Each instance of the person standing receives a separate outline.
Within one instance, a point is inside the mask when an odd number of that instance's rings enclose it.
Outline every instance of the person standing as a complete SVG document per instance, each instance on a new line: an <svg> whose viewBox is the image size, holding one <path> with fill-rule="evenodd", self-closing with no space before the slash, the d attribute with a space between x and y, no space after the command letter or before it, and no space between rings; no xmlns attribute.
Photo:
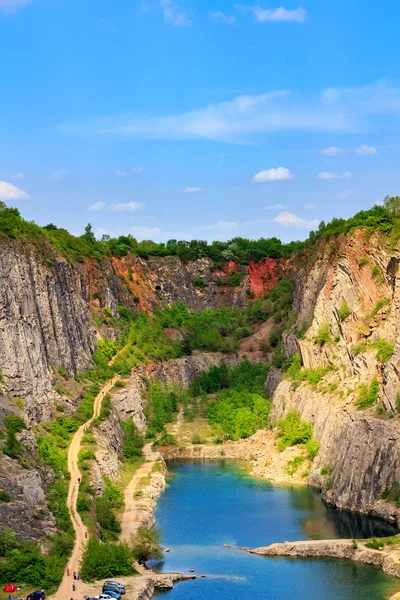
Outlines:
<svg viewBox="0 0 400 600"><path fill-rule="evenodd" d="M73 575L74 580L76 580L77 576L76 570L75 572L74 570Z"/></svg>
<svg viewBox="0 0 400 600"><path fill-rule="evenodd" d="M70 573L70 570L68 566L66 568L66 573L68 577Z"/></svg>
<svg viewBox="0 0 400 600"><path fill-rule="evenodd" d="M73 581L72 584L72 591L75 592L76 586L75 581Z"/></svg>

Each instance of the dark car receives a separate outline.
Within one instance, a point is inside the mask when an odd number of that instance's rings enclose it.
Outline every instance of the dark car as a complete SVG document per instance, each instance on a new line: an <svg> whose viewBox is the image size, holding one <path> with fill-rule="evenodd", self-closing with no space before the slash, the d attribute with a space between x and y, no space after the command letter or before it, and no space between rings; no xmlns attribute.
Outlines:
<svg viewBox="0 0 400 600"><path fill-rule="evenodd" d="M114 591L120 594L125 594L125 589L124 585L117 582L117 581L109 580L111 581L106 581L103 585L103 592L107 589Z"/></svg>
<svg viewBox="0 0 400 600"><path fill-rule="evenodd" d="M27 596L26 600L45 600L45 592L43 591L35 591L33 592Z"/></svg>

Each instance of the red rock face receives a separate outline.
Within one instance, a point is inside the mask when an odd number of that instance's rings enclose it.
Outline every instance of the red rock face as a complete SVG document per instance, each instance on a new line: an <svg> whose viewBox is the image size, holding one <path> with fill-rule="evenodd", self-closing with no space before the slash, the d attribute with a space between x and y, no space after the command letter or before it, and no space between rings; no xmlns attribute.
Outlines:
<svg viewBox="0 0 400 600"><path fill-rule="evenodd" d="M277 283L279 278L284 270L285 264L282 260L272 258L268 258L255 264L254 260L250 262L248 272L248 278L249 290L254 296L254 298L259 298L272 289Z"/></svg>

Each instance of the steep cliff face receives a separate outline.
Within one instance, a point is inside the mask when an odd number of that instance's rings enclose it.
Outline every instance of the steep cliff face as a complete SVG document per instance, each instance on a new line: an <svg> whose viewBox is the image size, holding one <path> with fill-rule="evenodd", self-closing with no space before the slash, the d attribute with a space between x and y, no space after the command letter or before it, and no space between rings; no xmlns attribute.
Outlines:
<svg viewBox="0 0 400 600"><path fill-rule="evenodd" d="M26 411L33 423L51 418L50 408L60 399L54 389L56 382L55 375L61 366L71 376L94 366L91 358L101 334L115 335L115 330L110 330L105 319L101 318L103 309L108 309L118 321L118 306L123 305L133 310L150 310L182 300L190 310L244 304L248 287L247 267L241 267L244 278L240 286L234 287L215 284L218 280L223 281L226 276L225 272L213 270L212 260L206 258L184 264L176 257L152 257L146 260L130 255L120 259L105 258L100 262L87 259L81 263L70 264L48 244L40 250L32 245L0 239L0 371L10 394L24 400ZM209 285L203 289L196 288L192 282L198 277Z"/></svg>
<svg viewBox="0 0 400 600"><path fill-rule="evenodd" d="M313 423L314 436L320 441L320 452L313 464L310 474L310 483L322 486L325 499L340 507L371 513L399 521L399 511L395 505L381 500L381 493L400 480L400 423L396 412L396 394L400 392L399 367L399 320L400 280L398 272L398 255L389 248L383 237L377 234L367 241L361 231L352 236L340 239L325 248L311 269L307 266L298 270L294 303L298 318L294 331L285 336L284 343L287 356L299 351L305 368L311 370L327 367L327 371L318 385L303 383L295 385L285 377L280 383L277 372L271 372L266 386L273 395L272 419L279 419L292 410L298 410L303 420ZM369 386L374 377L380 386L378 403L361 411L357 405L362 384ZM389 350L384 358L377 353L382 339ZM392 358L390 344L395 344ZM328 474L320 475L323 467Z"/></svg>

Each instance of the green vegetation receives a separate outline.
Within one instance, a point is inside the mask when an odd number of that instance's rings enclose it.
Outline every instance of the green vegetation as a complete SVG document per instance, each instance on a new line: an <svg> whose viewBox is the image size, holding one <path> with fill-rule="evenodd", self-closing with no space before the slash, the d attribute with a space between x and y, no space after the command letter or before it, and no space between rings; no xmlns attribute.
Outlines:
<svg viewBox="0 0 400 600"><path fill-rule="evenodd" d="M368 258L364 257L358 260L358 265L361 267L366 266L369 262Z"/></svg>
<svg viewBox="0 0 400 600"><path fill-rule="evenodd" d="M369 385L365 384L360 385L358 393L358 397L355 403L359 409L365 409L370 407L374 405L378 398L379 388L379 384L375 376L371 381Z"/></svg>
<svg viewBox="0 0 400 600"><path fill-rule="evenodd" d="M140 457L142 454L142 450L144 443L143 437L140 433L131 417L121 422L122 427L124 436L123 440L122 453L123 459L128 461L136 457Z"/></svg>
<svg viewBox="0 0 400 600"><path fill-rule="evenodd" d="M222 438L235 440L251 436L258 429L267 428L270 402L265 398L263 386L269 366L260 363L253 366L246 358L238 365L234 367L228 367L224 362L220 367L212 366L208 372L203 372L191 383L188 395L184 399L185 414L192 419L197 413L207 417L214 430L218 440Z"/></svg>
<svg viewBox="0 0 400 600"><path fill-rule="evenodd" d="M384 500L395 503L397 507L400 507L400 484L398 481L394 481L394 483L388 489L388 487L382 492L381 497Z"/></svg>
<svg viewBox="0 0 400 600"><path fill-rule="evenodd" d="M3 453L12 458L20 458L22 454L24 449L22 443L17 439L16 434L26 428L25 422L18 416L13 414L8 414L4 421L7 433L6 442L2 449Z"/></svg>
<svg viewBox="0 0 400 600"><path fill-rule="evenodd" d="M192 283L195 288L203 289L208 287L208 286L207 282L202 279L202 278L198 276L198 277L195 278Z"/></svg>
<svg viewBox="0 0 400 600"><path fill-rule="evenodd" d="M306 444L307 456L308 460L313 461L314 459L318 454L319 450L319 442L314 439L310 439Z"/></svg>
<svg viewBox="0 0 400 600"><path fill-rule="evenodd" d="M306 457L302 456L298 456L288 462L285 468L286 473L292 476L296 473L300 465L304 463L306 459Z"/></svg>
<svg viewBox="0 0 400 600"><path fill-rule="evenodd" d="M85 548L83 555L81 569L81 576L84 581L92 581L120 576L127 576L135 574L133 554L127 544L111 542L101 543L95 538L90 538Z"/></svg>
<svg viewBox="0 0 400 600"><path fill-rule="evenodd" d="M374 265L371 270L371 273L374 279L375 278L378 282L383 283L384 283L385 280L382 272L380 268L376 265Z"/></svg>
<svg viewBox="0 0 400 600"><path fill-rule="evenodd" d="M384 546L385 545L382 539L377 539L376 537L372 537L365 545L366 547L378 550L382 549Z"/></svg>
<svg viewBox="0 0 400 600"><path fill-rule="evenodd" d="M331 341L331 335L330 328L328 323L323 323L319 328L317 333L315 337L314 338L314 342L319 345L322 346L325 344L329 344Z"/></svg>
<svg viewBox="0 0 400 600"><path fill-rule="evenodd" d="M149 560L159 560L163 558L162 550L160 545L161 533L158 529L154 527L150 529L143 526L140 526L136 534L131 539L130 544L132 548L132 552L135 559L142 564Z"/></svg>
<svg viewBox="0 0 400 600"><path fill-rule="evenodd" d="M377 349L376 358L382 363L387 363L392 357L394 350L394 344L387 342L386 338L381 338L374 344Z"/></svg>
<svg viewBox="0 0 400 600"><path fill-rule="evenodd" d="M343 322L344 321L352 314L352 311L344 298L342 298L342 302L340 307L338 311L339 320Z"/></svg>
<svg viewBox="0 0 400 600"><path fill-rule="evenodd" d="M0 532L0 582L7 583L14 581L22 581L26 584L34 586L40 586L48 591L53 589L60 583L64 568L64 560L59 553L50 553L43 556L40 551L39 545L34 542L18 542L12 529L8 528L3 532Z"/></svg>
<svg viewBox="0 0 400 600"><path fill-rule="evenodd" d="M304 246L304 242L292 242L288 244L284 244L276 238L249 240L237 237L227 242L208 242L201 240L184 241L170 240L166 243L157 243L147 240L140 242L130 235L111 239L105 235L100 242L96 240L90 224L85 228L85 233L79 237L75 237L65 230L51 223L45 227L41 227L32 222L24 221L17 208L9 208L1 201L0 206L0 236L33 243L39 248L45 250L49 243L65 255L70 261L82 262L85 258L91 258L99 260L104 256L113 256L120 258L131 252L136 255L144 258L151 256L177 256L184 261L194 260L205 257L210 257L217 266L221 266L232 260L240 264L248 264L250 260L258 261L268 257L275 258L288 257L295 251L301 250Z"/></svg>
<svg viewBox="0 0 400 600"><path fill-rule="evenodd" d="M172 390L166 385L158 382L150 385L146 393L147 401L145 409L145 413L147 421L147 426L146 437L153 437L158 433L163 432L166 424L172 422L174 418L174 414L178 409L178 400L179 394L178 390Z"/></svg>
<svg viewBox="0 0 400 600"><path fill-rule="evenodd" d="M4 490L0 490L0 501L8 503L11 499L8 493Z"/></svg>
<svg viewBox="0 0 400 600"><path fill-rule="evenodd" d="M292 411L287 414L285 418L277 422L279 440L278 445L279 450L282 451L288 447L301 444L305 444L312 439L312 424L301 421L300 414L296 411Z"/></svg>
<svg viewBox="0 0 400 600"><path fill-rule="evenodd" d="M294 387L297 387L303 381L307 381L312 387L316 388L318 384L324 376L331 368L329 365L318 367L314 369L306 369L302 368L301 363L301 358L299 354L295 354L292 358L289 367L287 371L287 377L293 381Z"/></svg>
<svg viewBox="0 0 400 600"><path fill-rule="evenodd" d="M376 316L377 313L386 305L390 303L390 300L386 298L382 298L378 300L374 306L371 311L371 316Z"/></svg>
<svg viewBox="0 0 400 600"><path fill-rule="evenodd" d="M327 465L321 469L321 475L323 476L327 476L332 474L334 469L334 466L332 465Z"/></svg>

